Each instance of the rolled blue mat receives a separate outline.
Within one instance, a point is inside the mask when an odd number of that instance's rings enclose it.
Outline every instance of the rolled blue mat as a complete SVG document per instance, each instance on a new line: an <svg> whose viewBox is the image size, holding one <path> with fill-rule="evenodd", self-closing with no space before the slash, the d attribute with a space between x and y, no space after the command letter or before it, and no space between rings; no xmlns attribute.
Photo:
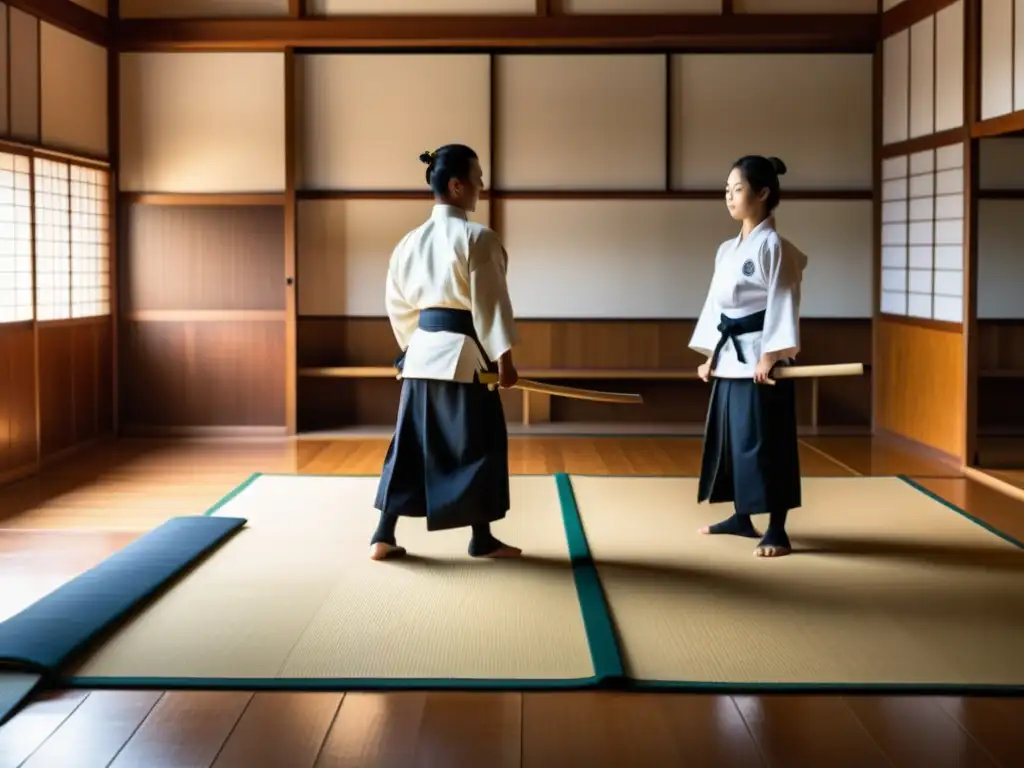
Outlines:
<svg viewBox="0 0 1024 768"><path fill-rule="evenodd" d="M231 536L248 521L240 518L213 516L189 516L170 519L97 565L0 624L0 666L51 675L77 651L155 594L165 585Z"/></svg>

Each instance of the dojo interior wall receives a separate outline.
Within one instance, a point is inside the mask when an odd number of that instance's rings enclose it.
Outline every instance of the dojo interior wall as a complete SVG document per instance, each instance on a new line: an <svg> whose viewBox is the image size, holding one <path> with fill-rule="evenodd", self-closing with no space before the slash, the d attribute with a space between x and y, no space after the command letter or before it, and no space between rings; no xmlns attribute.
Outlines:
<svg viewBox="0 0 1024 768"><path fill-rule="evenodd" d="M965 125L965 1L959 0L882 41L881 93L880 230L877 246L879 311L874 342L876 383L874 406L876 428L906 437L958 458L963 453L966 436L965 346L963 330L965 274L965 213L967 209L964 137L955 130ZM933 136L950 138L928 141Z"/></svg>
<svg viewBox="0 0 1024 768"><path fill-rule="evenodd" d="M1020 224L1024 219L1024 137L1001 137L980 140L978 235L978 283L977 290L979 394L977 414L981 466L1021 466L1020 438L1024 437L1024 399L1020 396L1024 377L1024 303L1021 298L1024 287L1024 259L1019 234Z"/></svg>
<svg viewBox="0 0 1024 768"><path fill-rule="evenodd" d="M283 53L216 53L172 54L124 53L119 56L121 230L119 348L120 423L128 434L137 427L174 428L278 427L285 424L285 221L282 195L285 188L285 57ZM196 196L212 193L219 195L215 200Z"/></svg>
<svg viewBox="0 0 1024 768"><path fill-rule="evenodd" d="M885 38L882 45L882 150L880 162L879 309L875 340L876 384L875 407L876 427L908 437L972 464L1004 437L1024 434L1018 391L1024 372L1021 304L1014 299L1024 276L1009 222L1020 220L1021 139L983 138L971 145L970 136L995 136L1019 130L1024 102L1024 34L1024 0L985 0L976 6L959 1L934 3L938 11ZM967 392L968 358L977 372L977 391ZM972 430L978 435L973 455L967 442ZM977 72L967 66L970 56L977 55ZM974 22L966 14L977 12Z"/></svg>
<svg viewBox="0 0 1024 768"><path fill-rule="evenodd" d="M66 278L78 286L76 272L85 249L69 245L68 237L108 226L105 209L87 217L77 216L74 226L68 226L72 211L93 193L76 186L61 197L49 198L44 185L55 182L58 166L36 166L35 183L42 194L32 194L32 147L43 147L99 160L108 157L107 49L11 5L0 4L0 208L3 216L0 263L5 284L0 303L0 483L30 474L43 462L110 431L113 423L113 331L109 306L87 307L72 297L67 281L51 293L48 284ZM65 258L72 276L49 273L46 266L50 248L70 248ZM45 217L50 208L64 229L51 229ZM105 12L105 3L80 1L89 10ZM95 274L110 269L103 263L90 265ZM89 255L82 258L106 260L106 255ZM32 226L30 216L37 216L38 226Z"/></svg>
<svg viewBox="0 0 1024 768"><path fill-rule="evenodd" d="M984 137L979 143L977 345L978 389L976 412L978 465L989 467L1021 467L1024 460L1024 408L1020 395L1024 377L1024 311L1018 298L1024 282L1024 259L1014 234L1024 208L1024 139L994 134L1008 134L1024 127L1024 0L984 0L980 10L980 60L979 118L986 123Z"/></svg>
<svg viewBox="0 0 1024 768"><path fill-rule="evenodd" d="M120 0L119 11L120 18L259 18L288 17L290 0ZM557 0L560 12L571 14L638 14L721 13L724 6L723 0ZM875 14L878 9L878 0L731 0L732 13L816 13ZM423 0L306 0L306 15L311 16L332 16L350 14L423 15L426 9ZM432 0L429 9L430 14L501 15L535 15L538 7L538 0ZM75 0L84 5L105 3L105 0Z"/></svg>
<svg viewBox="0 0 1024 768"><path fill-rule="evenodd" d="M390 366L397 351L384 311L382 285L390 253L401 236L429 215L430 201L417 154L448 141L466 142L479 151L490 190L475 217L499 230L510 251L509 281L524 337L516 355L520 368L610 368L641 372L695 367L699 360L685 348L709 281L716 246L737 231L723 204L724 181L734 158L750 152L780 155L790 167L783 185L795 195L779 208L779 227L811 257L804 290L804 359L808 362L870 361L872 301L872 64L871 55L391 54L296 54L294 82L286 83L283 53L126 53L121 56L121 180L124 251L121 261L121 414L124 425L161 429L284 425L286 319L283 292L283 197L290 154L294 152L297 194L297 366ZM394 419L398 382L354 375L346 378L298 378L299 429L386 423ZM697 383L625 381L616 386L643 391L649 403L638 409L562 400L551 402L552 421L702 421L707 390ZM868 426L870 417L870 379L823 382L819 402L820 424ZM287 90L296 101L293 147L286 146ZM773 117L738 119L736 105L720 96L743 92L743 114ZM441 83L458 97L458 117L438 89ZM507 399L510 421L520 418L518 397ZM809 392L802 392L802 419L809 422ZM753 72L763 85L752 93L746 87Z"/></svg>

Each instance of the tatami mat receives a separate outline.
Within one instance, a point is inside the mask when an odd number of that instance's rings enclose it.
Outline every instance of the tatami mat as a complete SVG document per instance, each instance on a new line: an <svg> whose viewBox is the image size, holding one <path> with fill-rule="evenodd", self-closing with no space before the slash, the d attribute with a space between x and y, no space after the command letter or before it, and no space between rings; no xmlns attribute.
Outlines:
<svg viewBox="0 0 1024 768"><path fill-rule="evenodd" d="M413 553L405 560L377 563L367 559L368 540L378 517L372 506L377 477L258 476L214 513L248 520L244 528L63 676L72 684L94 686L311 688L318 687L576 687L624 677L643 685L692 689L839 688L965 691L1024 685L1024 551L900 478L804 478L804 506L789 517L796 555L771 561L752 556L757 540L701 536L696 530L731 513L729 505L697 505L693 478L557 476L513 476L513 510L493 531L528 554L523 561L475 561L466 554L469 530L427 533L422 520L402 520L398 538Z"/></svg>
<svg viewBox="0 0 1024 768"><path fill-rule="evenodd" d="M414 554L403 560L373 563L367 557L369 539L378 518L372 504L378 480L374 477L260 476L215 512L249 520L234 538L110 638L72 673L78 684L250 685L259 680L291 686L335 682L390 686L421 683L430 687L458 684L560 685L595 675L572 570L556 483L551 476L513 478L511 514L492 528L496 536L524 547L533 560L525 568L523 563L469 559L467 552L469 529L428 533L422 520L401 520L398 540Z"/></svg>
<svg viewBox="0 0 1024 768"><path fill-rule="evenodd" d="M789 529L797 554L771 561L751 556L757 541L728 536L702 537L697 529L732 514L730 505L698 505L696 479L572 476L572 484L583 525L613 619L628 677L657 684L760 686L1005 686L1024 683L1024 552L899 478L804 478L804 508L790 512Z"/></svg>

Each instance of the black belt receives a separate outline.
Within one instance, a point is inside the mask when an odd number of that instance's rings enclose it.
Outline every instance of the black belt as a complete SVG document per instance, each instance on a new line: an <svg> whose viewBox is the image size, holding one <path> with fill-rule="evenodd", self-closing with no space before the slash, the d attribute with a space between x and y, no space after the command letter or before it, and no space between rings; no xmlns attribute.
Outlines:
<svg viewBox="0 0 1024 768"><path fill-rule="evenodd" d="M428 332L448 332L463 335L473 340L483 351L476 333L472 314L470 310L438 307L421 309L418 320L418 328ZM395 367L402 371L406 350L402 350L395 362ZM488 370L497 370L496 365L489 363Z"/></svg>
<svg viewBox="0 0 1024 768"><path fill-rule="evenodd" d="M766 311L763 310L754 314L738 318L730 318L725 315L721 315L721 322L716 329L722 334L712 356L711 367L712 372L716 367L720 353L726 342L731 339L738 359L741 364L746 362L738 337L742 335L763 330Z"/></svg>

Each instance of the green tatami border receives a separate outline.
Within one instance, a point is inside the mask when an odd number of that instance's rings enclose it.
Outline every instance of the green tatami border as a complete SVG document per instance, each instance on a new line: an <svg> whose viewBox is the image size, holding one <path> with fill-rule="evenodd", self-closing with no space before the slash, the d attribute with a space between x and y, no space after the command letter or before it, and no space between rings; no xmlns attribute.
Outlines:
<svg viewBox="0 0 1024 768"><path fill-rule="evenodd" d="M989 524L942 497L935 492L925 487L907 475L897 475L896 477L911 487L992 534L1017 548L1024 549L1024 543Z"/></svg>
<svg viewBox="0 0 1024 768"><path fill-rule="evenodd" d="M615 684L625 678L625 671L618 639L614 629L613 620L597 570L591 554L569 474L562 472L554 475L556 482L579 604L590 649L597 681L603 684Z"/></svg>

